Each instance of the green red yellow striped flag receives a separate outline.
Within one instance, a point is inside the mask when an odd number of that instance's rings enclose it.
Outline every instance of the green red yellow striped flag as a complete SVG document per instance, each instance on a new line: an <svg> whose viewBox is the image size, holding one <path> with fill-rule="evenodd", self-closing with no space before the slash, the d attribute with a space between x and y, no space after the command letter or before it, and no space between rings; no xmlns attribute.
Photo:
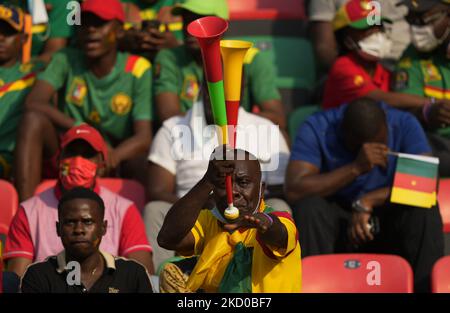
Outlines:
<svg viewBox="0 0 450 313"><path fill-rule="evenodd" d="M397 158L396 172L394 178L391 195L391 202L425 208L430 208L436 205L437 193L437 181L439 160L438 158L415 155L398 153Z"/></svg>

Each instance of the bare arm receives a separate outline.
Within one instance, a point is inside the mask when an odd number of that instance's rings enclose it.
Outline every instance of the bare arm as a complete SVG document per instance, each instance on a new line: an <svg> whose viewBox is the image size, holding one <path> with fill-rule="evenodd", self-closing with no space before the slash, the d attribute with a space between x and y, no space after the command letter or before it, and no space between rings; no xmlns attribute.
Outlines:
<svg viewBox="0 0 450 313"><path fill-rule="evenodd" d="M56 92L52 86L47 82L42 80L38 80L26 98L25 102L25 106L26 110L35 110L40 112L47 116L52 122L54 124L59 127L64 129L68 129L74 126L75 120L69 117L55 107L50 105L52 98Z"/></svg>
<svg viewBox="0 0 450 313"><path fill-rule="evenodd" d="M286 129L286 118L284 108L282 102L279 100L270 100L264 102L260 104L261 112L257 114L270 120L275 124L280 126L281 129Z"/></svg>
<svg viewBox="0 0 450 313"><path fill-rule="evenodd" d="M395 92L385 92L379 89L377 89L367 94L367 97L378 101L382 101L390 105L399 109L409 109L413 111L421 108L430 101L428 99L420 96Z"/></svg>
<svg viewBox="0 0 450 313"><path fill-rule="evenodd" d="M319 63L324 70L330 69L338 55L338 48L331 22L319 21L315 21L310 23L310 32L312 39L314 51Z"/></svg>
<svg viewBox="0 0 450 313"><path fill-rule="evenodd" d="M181 252L188 252L193 251L195 243L194 237L190 231L193 227L200 213L208 199L210 193L213 189L213 185L204 178L202 178L187 194L176 202L169 211L165 218L163 225L158 235L158 244L162 247L169 250L173 250Z"/></svg>
<svg viewBox="0 0 450 313"><path fill-rule="evenodd" d="M159 94L155 96L156 103L156 107L157 115L161 122L162 122L171 117L182 114L180 104L179 98L177 94L169 92L164 92Z"/></svg>
<svg viewBox="0 0 450 313"><path fill-rule="evenodd" d="M176 182L176 177L166 169L152 162L149 162L148 173L148 180L147 186L148 198L152 201L158 200L167 202L171 203L175 203L178 199L178 198L175 192Z"/></svg>
<svg viewBox="0 0 450 313"><path fill-rule="evenodd" d="M147 251L134 251L136 252L132 252L127 255L127 258L132 259L138 262L144 266L147 270L150 275L152 275L155 273L153 264L152 259L152 254Z"/></svg>
<svg viewBox="0 0 450 313"><path fill-rule="evenodd" d="M48 40L47 40L45 44L43 52L37 57L45 63L49 63L52 57L53 53L54 53L63 48L67 45L67 39L65 38L52 38Z"/></svg>
<svg viewBox="0 0 450 313"><path fill-rule="evenodd" d="M14 258L7 260L7 270L16 273L19 277L23 277L24 274L27 268L31 263L32 265L32 260L25 258L17 257L19 258Z"/></svg>
<svg viewBox="0 0 450 313"><path fill-rule="evenodd" d="M350 183L360 175L360 172L353 162L331 172L320 174L320 169L310 163L302 161L291 161L288 165L286 173L286 196L289 202L295 202L307 196L312 195L328 196L333 194Z"/></svg>

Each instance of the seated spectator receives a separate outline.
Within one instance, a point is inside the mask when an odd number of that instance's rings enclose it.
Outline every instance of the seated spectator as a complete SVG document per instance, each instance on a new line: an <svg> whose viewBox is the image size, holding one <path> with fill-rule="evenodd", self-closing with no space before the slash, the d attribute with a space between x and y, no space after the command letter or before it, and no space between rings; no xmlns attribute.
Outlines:
<svg viewBox="0 0 450 313"><path fill-rule="evenodd" d="M48 21L43 23L33 24L32 29L32 46L31 55L46 63L50 61L54 53L67 46L71 36L73 35L73 26L67 22L67 17L70 12L67 7L72 0L44 0L46 13L48 17ZM15 5L19 5L23 10L29 12L31 16L36 13L31 10L30 4L34 1L26 1L4 0L3 3L11 3Z"/></svg>
<svg viewBox="0 0 450 313"><path fill-rule="evenodd" d="M183 40L182 24L181 17L171 15L171 9L178 3L184 2L181 0L120 0L123 4L125 13L125 25L126 31L124 37L120 43L121 49L138 54L147 58L152 61L159 50L166 48L172 48L181 45Z"/></svg>
<svg viewBox="0 0 450 313"><path fill-rule="evenodd" d="M309 2L309 12L310 32L312 37L315 54L320 67L327 72L331 67L339 54L339 46L333 30L333 19L337 11L349 1L347 0L315 0ZM381 12L393 23L388 23L384 25L386 29L388 36L393 42L391 48L386 52L385 59L393 59L398 60L410 42L410 38L408 30L408 25L404 18L407 13L405 6L397 6L398 0L377 0L381 7ZM366 0L360 0L357 5L367 7L370 11L375 12L376 7L373 7L373 2ZM374 19L373 15L369 18Z"/></svg>
<svg viewBox="0 0 450 313"><path fill-rule="evenodd" d="M161 122L173 116L182 114L191 108L198 96L203 77L202 60L200 48L197 39L188 34L187 27L192 21L211 14L228 20L228 8L225 0L206 1L202 0L188 0L183 4L177 5L171 12L175 15L181 15L183 20L183 29L185 40L185 45L176 48L163 50L156 56L154 69L155 85L155 102L157 115ZM259 115L267 118L284 129L286 125L283 105L280 101L281 97L275 83L275 72L270 62L255 47L248 52L244 61L244 73L243 96L240 103L247 111L251 111L255 103L260 109Z"/></svg>
<svg viewBox="0 0 450 313"><path fill-rule="evenodd" d="M153 260L156 268L163 260L173 256L173 251L166 250L159 247L156 238L165 217L173 203L183 196L198 183L208 168L209 156L219 143L215 133L205 136L208 128L214 126L214 121L208 92L204 81L200 98L184 116L177 116L166 120L156 135L148 159L149 163L148 180L147 186L148 196L152 201L146 206L144 218L150 243L154 249ZM263 175L262 179L266 186L266 192L265 197L269 205L280 210L290 211L289 206L282 200L285 171L289 156L289 148L279 129L269 120L246 111L241 107L238 112L238 121L236 147L247 150L266 162L262 163ZM270 160L266 160L266 153L270 155ZM177 150L176 146L182 148Z"/></svg>
<svg viewBox="0 0 450 313"><path fill-rule="evenodd" d="M108 221L104 220L105 214L105 204L100 196L90 189L78 187L67 192L59 202L57 211L58 217L55 234L59 237L64 249L59 254L49 257L44 261L33 264L28 267L21 282L21 293L151 293L152 289L149 276L145 268L139 263L134 261L116 257L106 252L99 250L100 243L107 232Z"/></svg>
<svg viewBox="0 0 450 313"><path fill-rule="evenodd" d="M153 274L153 267L151 259L151 249L146 237L144 224L137 208L134 203L97 184L96 177L104 165L108 153L105 142L99 133L93 128L85 124L71 129L61 138L61 152L59 156L59 178L56 186L45 191L21 203L17 212L11 224L7 238L4 257L7 263L7 269L22 276L27 266L33 262L39 262L50 256L57 254L64 248L53 230L58 217L57 212L58 201L65 192L76 187L92 188L105 202L105 218L108 222L108 230L101 243L101 249L113 255L123 256L138 261L146 267L149 272Z"/></svg>
<svg viewBox="0 0 450 313"><path fill-rule="evenodd" d="M24 32L24 15L22 10L18 7L5 5L0 5L0 109L0 178L7 179L11 178L12 170L13 156L16 143L17 130L21 116L23 112L23 102L31 87L34 82L36 73L42 68L42 64L37 62L22 64L20 59L21 55L22 47L26 39Z"/></svg>
<svg viewBox="0 0 450 313"><path fill-rule="evenodd" d="M428 98L412 95L390 92L390 72L381 65L380 60L386 56L390 49L392 43L385 33L384 27L385 23L380 26L372 24L368 16L372 11L370 6L361 5L360 0L350 0L337 12L333 22L333 27L339 42L343 44L344 52L335 62L330 70L324 93L323 108L327 109L336 107L362 97L365 97L384 102L398 108L411 110L415 113L421 111L424 105L430 102Z"/></svg>
<svg viewBox="0 0 450 313"><path fill-rule="evenodd" d="M81 6L81 25L78 32L82 50L67 48L55 54L47 69L39 75L36 83L26 100L27 110L22 121L17 147L16 187L22 201L31 197L42 176L42 160L46 161L47 176L53 177L57 171L55 162L59 139L58 133L84 122L89 123L100 131L108 143L109 158L105 160L108 172L121 166L118 175L139 179L151 141L151 80L150 63L143 58L123 53L117 52L117 40L123 34L122 23L124 19L124 12L118 0L85 0ZM58 107L50 105L51 100L58 93Z"/></svg>
<svg viewBox="0 0 450 313"><path fill-rule="evenodd" d="M441 216L437 205L429 209L390 203L389 198L395 170L396 161L394 157L387 155L388 151L427 155L431 152L424 133L419 123L411 114L391 108L384 104L379 104L373 100L363 98L338 108L314 114L298 129L290 162L287 169L286 192L290 202L295 203L294 216L297 226L301 231L300 240L304 256L341 252L368 252L397 254L405 258L413 268L416 291L426 291L429 287L429 278L433 264L443 255L443 229ZM372 232L371 221L379 220L380 231L377 235Z"/></svg>
<svg viewBox="0 0 450 313"><path fill-rule="evenodd" d="M168 213L158 237L158 243L164 248L174 250L183 255L197 255L198 259L192 272L186 280L182 275L176 277L171 269L174 263L169 263L164 267L161 277L162 291L177 286L179 291L234 292L301 292L301 272L300 249L297 239L297 230L288 213L275 211L264 203L263 195L264 191L260 165L255 156L244 150L224 149L225 146L220 146L213 152L207 171L200 181L183 197L174 204ZM224 211L228 207L224 181L227 174L232 174L234 203L239 211L239 217L233 221L229 221L224 218ZM206 209L205 204L210 199L214 205L214 210Z"/></svg>
<svg viewBox="0 0 450 313"><path fill-rule="evenodd" d="M434 99L431 104L425 106L418 116L428 132L428 138L434 155L440 158L440 176L450 176L450 95L450 72L449 61L450 55L448 48L450 37L450 6L448 2L439 0L422 1L403 1L409 8L407 19L411 24L412 39L413 45L407 51L398 65L393 84L395 90L399 92Z"/></svg>

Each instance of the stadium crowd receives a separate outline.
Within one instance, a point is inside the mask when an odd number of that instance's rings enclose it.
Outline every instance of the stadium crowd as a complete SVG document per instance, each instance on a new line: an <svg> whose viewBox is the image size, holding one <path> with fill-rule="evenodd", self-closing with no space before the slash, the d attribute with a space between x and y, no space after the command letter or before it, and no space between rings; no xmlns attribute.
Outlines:
<svg viewBox="0 0 450 313"><path fill-rule="evenodd" d="M314 0L301 2L307 15L307 38L314 54L317 77L312 96L317 112L291 124L291 110L311 106L311 102L286 99L279 90L276 64L260 46L251 47L244 58L241 99L235 147L221 145L213 127L215 123L200 46L188 30L189 23L206 16L217 16L232 23L227 0L80 0L79 23L69 23L70 0L40 0L40 10L28 7L27 1L0 0L0 178L14 184L20 203L9 225L0 256L4 264L3 291L88 293L149 292L302 292L302 257L338 253L375 253L401 255L413 269L415 292L429 292L433 265L444 255L444 232L438 201L429 209L390 201L398 153L438 157L440 178L450 176L450 15L450 0ZM142 207L99 183L106 177L135 180L145 188L147 204ZM228 200L225 179L232 176L232 197L240 216L233 220L227 217ZM80 279L71 284L70 261L79 264ZM284 48L276 58L303 59ZM56 183L42 192L35 192L40 184L51 178ZM37 16L46 16L45 22L39 22Z"/></svg>

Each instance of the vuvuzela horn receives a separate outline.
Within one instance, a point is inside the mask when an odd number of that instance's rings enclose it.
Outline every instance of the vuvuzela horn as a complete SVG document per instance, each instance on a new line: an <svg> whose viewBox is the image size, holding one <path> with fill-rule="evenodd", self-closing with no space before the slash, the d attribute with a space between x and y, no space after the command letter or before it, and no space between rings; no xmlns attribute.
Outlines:
<svg viewBox="0 0 450 313"><path fill-rule="evenodd" d="M220 43L224 72L224 87L226 107L228 130L228 141L234 149L236 145L236 129L238 117L238 112L240 104L241 93L242 77L244 58L248 50L252 47L252 43L247 41L233 40L222 40Z"/></svg>
<svg viewBox="0 0 450 313"><path fill-rule="evenodd" d="M215 124L221 127L221 133L218 134L219 140L223 145L228 144L227 127L227 119L225 103L222 63L220 52L220 39L223 34L228 28L228 22L221 18L213 16L208 16L196 20L190 23L187 29L189 34L193 36L198 40L202 54L203 64L211 102L214 120ZM232 220L239 217L239 210L233 206L233 192L231 175L226 175L226 187L228 208L225 211L225 218Z"/></svg>

